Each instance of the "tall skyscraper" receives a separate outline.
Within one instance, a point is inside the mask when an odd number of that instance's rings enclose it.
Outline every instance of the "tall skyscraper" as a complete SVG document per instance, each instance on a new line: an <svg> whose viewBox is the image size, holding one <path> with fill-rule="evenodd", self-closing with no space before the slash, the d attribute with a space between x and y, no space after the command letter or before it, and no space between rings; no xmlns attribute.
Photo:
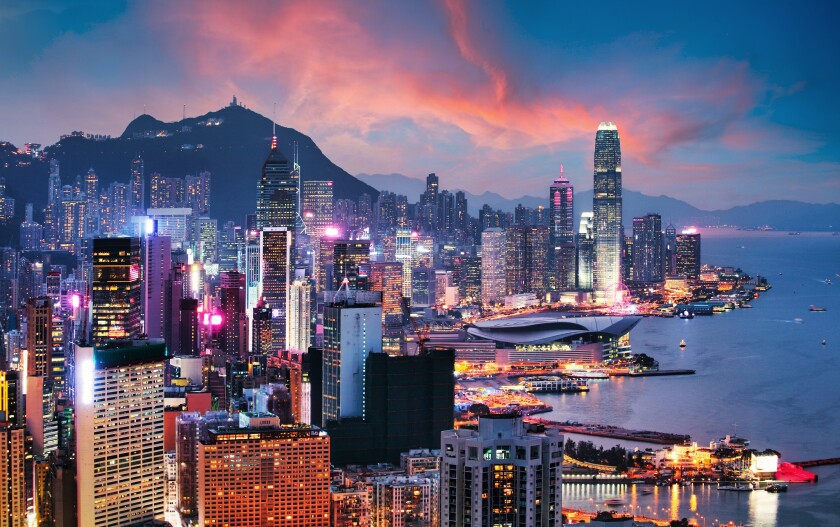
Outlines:
<svg viewBox="0 0 840 527"><path fill-rule="evenodd" d="M198 525L235 525L241 527L326 527L330 525L330 439L326 433L314 426L300 425L281 425L277 416L267 413L239 413L239 425L210 426L197 443L198 469Z"/></svg>
<svg viewBox="0 0 840 527"><path fill-rule="evenodd" d="M166 325L165 317L166 311L166 284L172 268L171 255L171 239L167 236L160 236L153 232L145 237L145 262L144 271L146 276L143 284L144 314L145 332L149 338L163 338Z"/></svg>
<svg viewBox="0 0 840 527"><path fill-rule="evenodd" d="M337 290L345 278L348 280L347 288L358 290L367 290L370 271L370 242L366 240L335 240L333 244L333 271L332 290Z"/></svg>
<svg viewBox="0 0 840 527"><path fill-rule="evenodd" d="M26 372L28 376L48 376L51 371L51 357L53 348L52 329L53 304L50 297L45 296L27 300L26 314L27 318L27 347L28 351Z"/></svg>
<svg viewBox="0 0 840 527"><path fill-rule="evenodd" d="M576 275L574 224L574 188L565 176L561 164L560 175L550 187L549 227L550 245L549 257L552 264L552 274L554 281L554 289L560 291L568 291L576 288Z"/></svg>
<svg viewBox="0 0 840 527"><path fill-rule="evenodd" d="M663 239L660 215L651 213L641 217L633 218L633 280L637 282L661 282L663 278Z"/></svg>
<svg viewBox="0 0 840 527"><path fill-rule="evenodd" d="M549 228L540 226L516 226L509 228L505 233L505 288L508 295L524 293L534 293L538 298L544 296L549 287L549 261L548 257L549 239Z"/></svg>
<svg viewBox="0 0 840 527"><path fill-rule="evenodd" d="M382 307L377 305L342 302L325 306L323 318L324 350L322 417L324 425L330 421L337 421L346 417L364 417L365 360L369 354L382 352Z"/></svg>
<svg viewBox="0 0 840 527"><path fill-rule="evenodd" d="M619 298L621 275L621 250L623 237L622 216L622 178L620 141L617 126L611 122L603 122L599 125L596 135L594 155L594 184L593 211L595 260L594 277L594 287L602 302L609 304L615 303Z"/></svg>
<svg viewBox="0 0 840 527"><path fill-rule="evenodd" d="M270 152L263 165L262 176L258 184L257 207L257 229L268 227L282 227L293 228L298 214L298 177L291 163L278 149L276 136L272 140Z"/></svg>
<svg viewBox="0 0 840 527"><path fill-rule="evenodd" d="M95 345L100 345L111 339L137 338L141 333L140 311L141 304L140 247L139 239L131 237L116 237L114 238L97 238L93 240L92 319L92 340Z"/></svg>
<svg viewBox="0 0 840 527"><path fill-rule="evenodd" d="M260 257L262 269L261 290L261 296L271 310L272 316L272 351L286 349L286 321L288 301L288 285L291 281L292 276L291 269L292 264L293 228L285 227L266 227L260 233Z"/></svg>
<svg viewBox="0 0 840 527"><path fill-rule="evenodd" d="M168 358L166 346L162 341L114 341L103 347L75 346L75 404L76 469L78 525L115 527L142 523L163 516L165 503L164 444L164 362Z"/></svg>
<svg viewBox="0 0 840 527"><path fill-rule="evenodd" d="M441 470L441 527L458 527L466 525L501 525L521 527L558 527L562 525L561 497L561 485L563 450L563 437L555 429L536 432L526 431L520 417L508 415L489 415L480 418L478 430L449 430L441 433L441 450L443 454Z"/></svg>
<svg viewBox="0 0 840 527"><path fill-rule="evenodd" d="M33 221L33 205L27 202L25 210L25 220L21 223L19 231L20 233L20 245L22 250L41 250L43 243L43 227L38 223Z"/></svg>
<svg viewBox="0 0 840 527"><path fill-rule="evenodd" d="M502 303L506 294L506 279L505 272L506 250L506 236L505 231L499 228L489 228L482 233L481 256L481 304Z"/></svg>
<svg viewBox="0 0 840 527"><path fill-rule="evenodd" d="M676 236L676 274L685 276L690 280L698 280L700 276L701 264L701 234L691 229L684 231Z"/></svg>

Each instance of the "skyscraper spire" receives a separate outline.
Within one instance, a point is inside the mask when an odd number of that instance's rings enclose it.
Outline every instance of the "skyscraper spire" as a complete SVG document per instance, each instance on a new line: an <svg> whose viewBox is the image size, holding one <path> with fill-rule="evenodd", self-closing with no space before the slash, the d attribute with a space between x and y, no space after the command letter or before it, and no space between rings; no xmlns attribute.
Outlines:
<svg viewBox="0 0 840 527"><path fill-rule="evenodd" d="M271 149L273 150L277 148L276 125L276 101L273 106L272 123L272 138Z"/></svg>

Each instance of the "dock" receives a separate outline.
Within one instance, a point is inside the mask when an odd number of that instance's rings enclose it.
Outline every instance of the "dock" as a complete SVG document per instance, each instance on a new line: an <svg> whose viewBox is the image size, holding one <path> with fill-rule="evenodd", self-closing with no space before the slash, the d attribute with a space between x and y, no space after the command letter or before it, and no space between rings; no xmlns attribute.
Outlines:
<svg viewBox="0 0 840 527"><path fill-rule="evenodd" d="M692 375L696 373L696 370L684 369L678 369L674 370L662 370L634 372L621 372L611 373L611 376L642 377L653 376L665 376L688 375Z"/></svg>

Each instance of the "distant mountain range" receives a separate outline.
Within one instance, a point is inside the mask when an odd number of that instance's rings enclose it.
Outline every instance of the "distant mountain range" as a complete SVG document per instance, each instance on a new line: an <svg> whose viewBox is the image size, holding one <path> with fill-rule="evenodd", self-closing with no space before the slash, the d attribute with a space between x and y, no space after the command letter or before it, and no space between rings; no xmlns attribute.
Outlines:
<svg viewBox="0 0 840 527"><path fill-rule="evenodd" d="M840 204L813 204L795 201L779 200L759 202L723 210L702 210L683 201L667 196L651 196L625 188L623 190L623 219L627 230L632 224L632 218L652 212L661 214L664 226L672 222L675 226L698 225L728 225L751 228L768 225L781 230L828 230L835 231L840 230ZM425 181L400 174L369 174L361 173L357 178L381 190L407 195L410 201L416 200L425 189ZM545 198L524 195L514 199L505 198L495 193L488 192L478 195L465 191L471 216L476 214L485 203L496 209L512 212L518 204L533 208L548 205L548 185ZM575 193L575 213L577 219L582 211L592 210L592 189ZM441 181L441 187L454 192L460 190L456 185L448 186L446 181Z"/></svg>
<svg viewBox="0 0 840 527"><path fill-rule="evenodd" d="M46 203L49 160L59 159L62 183L72 185L77 175L84 175L91 167L97 172L101 188L112 182L129 182L130 161L139 154L144 159L148 204L150 174L156 171L167 177L180 177L208 169L212 174L210 214L221 220L244 222L244 215L255 210L257 183L260 177L262 165L269 151L272 133L272 120L241 106L227 106L217 111L172 123L166 123L144 114L130 122L121 136L102 140L94 140L79 136L65 137L55 144L45 148L46 159L42 161L12 154L15 149L7 143L0 146L0 177L6 177L7 193L16 200L16 206L21 212L26 202L32 202L35 206L37 220ZM379 194L376 189L358 180L329 160L311 138L291 128L276 126L279 148L291 160L293 156L293 144L297 141L302 180L333 180L336 198L356 198L367 191L375 200Z"/></svg>

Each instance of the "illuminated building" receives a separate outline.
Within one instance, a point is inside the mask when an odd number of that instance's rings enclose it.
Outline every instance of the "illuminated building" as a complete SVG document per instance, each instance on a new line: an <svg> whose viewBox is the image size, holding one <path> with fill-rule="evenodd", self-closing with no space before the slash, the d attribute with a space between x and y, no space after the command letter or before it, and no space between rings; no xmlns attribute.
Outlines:
<svg viewBox="0 0 840 527"><path fill-rule="evenodd" d="M123 233L126 229L132 212L131 205L131 189L130 185L118 183L111 183L108 188L108 193L102 196L107 198L107 209L102 205L100 212L100 217L102 221L102 225L99 232L103 234L116 234Z"/></svg>
<svg viewBox="0 0 840 527"><path fill-rule="evenodd" d="M251 333L252 337L251 346L251 352L256 355L267 355L272 353L272 311L270 307L260 302L252 311L252 328Z"/></svg>
<svg viewBox="0 0 840 527"><path fill-rule="evenodd" d="M95 345L99 345L111 339L137 338L141 333L140 315L141 301L140 244L138 238L128 237L116 237L114 238L97 238L93 240L92 321L92 340Z"/></svg>
<svg viewBox="0 0 840 527"><path fill-rule="evenodd" d="M14 370L0 370L0 412L3 414L0 417L0 422L6 422L12 425L19 425L23 423L22 402L22 387L19 372Z"/></svg>
<svg viewBox="0 0 840 527"><path fill-rule="evenodd" d="M347 288L357 290L367 290L370 270L370 242L366 240L337 240L332 243L333 249L333 277L330 290L338 290L344 279L348 280Z"/></svg>
<svg viewBox="0 0 840 527"><path fill-rule="evenodd" d="M291 281L291 260L293 241L292 229L285 227L266 227L260 233L260 255L262 276L261 283L262 287L261 296L272 312L272 351L286 349L286 321L288 301L288 285Z"/></svg>
<svg viewBox="0 0 840 527"><path fill-rule="evenodd" d="M218 260L218 227L217 220L205 217L200 217L195 222L195 236L194 236L196 252L196 260L206 264L216 263Z"/></svg>
<svg viewBox="0 0 840 527"><path fill-rule="evenodd" d="M185 195L184 204L192 209L196 215L206 215L209 211L211 187L211 173L207 171L202 171L197 176L187 175L184 179Z"/></svg>
<svg viewBox="0 0 840 527"><path fill-rule="evenodd" d="M664 270L665 276L672 276L676 274L676 241L677 239L676 230L672 223L665 228L664 243Z"/></svg>
<svg viewBox="0 0 840 527"><path fill-rule="evenodd" d="M373 525L387 527L411 527L417 525L436 525L439 505L439 478L423 475L413 475L409 476L391 475L370 478L368 484L370 488Z"/></svg>
<svg viewBox="0 0 840 527"><path fill-rule="evenodd" d="M86 234L86 225L87 205L84 200L70 199L61 202L59 241L59 248L65 250L74 254L78 254L78 245L81 240Z"/></svg>
<svg viewBox="0 0 840 527"><path fill-rule="evenodd" d="M244 256L245 290L245 298L246 312L249 316L260 300L261 288L262 269L260 236L258 231L246 231L245 235ZM251 341L251 332L249 327L248 347Z"/></svg>
<svg viewBox="0 0 840 527"><path fill-rule="evenodd" d="M382 293L382 307L383 323L389 315L400 317L403 315L402 296L402 264L398 262L371 263L370 291L377 291Z"/></svg>
<svg viewBox="0 0 840 527"><path fill-rule="evenodd" d="M579 231L577 237L577 288L581 290L591 290L593 286L594 254L594 237L593 212L583 212L581 215Z"/></svg>
<svg viewBox="0 0 840 527"><path fill-rule="evenodd" d="M239 426L209 426L197 445L198 467L198 525L235 525L239 527L327 527L330 523L330 439L325 432L316 427L301 425L280 425L276 415L249 413L239 413Z"/></svg>
<svg viewBox="0 0 840 527"><path fill-rule="evenodd" d="M184 202L184 180L180 178L167 178L163 177L158 173L153 173L151 177L150 200L151 208L174 208L182 206Z"/></svg>
<svg viewBox="0 0 840 527"><path fill-rule="evenodd" d="M4 489L0 494L0 525L11 527L27 527L27 503L28 497L27 486L27 464L32 462L28 459L26 433L23 427L12 425L8 423L0 423L0 478L4 483Z"/></svg>
<svg viewBox="0 0 840 527"><path fill-rule="evenodd" d="M32 298L27 301L26 313L27 319L27 347L28 351L27 366L27 376L48 376L51 372L53 341L52 326L53 304L50 297L45 297Z"/></svg>
<svg viewBox="0 0 840 527"><path fill-rule="evenodd" d="M293 168L292 164L280 151L277 146L277 140L275 136L272 140L270 152L263 165L261 178L258 184L257 199L257 229L269 227L281 227L294 228L298 212L299 175Z"/></svg>
<svg viewBox="0 0 840 527"><path fill-rule="evenodd" d="M131 215L143 215L145 212L145 189L144 166L142 158L138 155L131 163Z"/></svg>
<svg viewBox="0 0 840 527"><path fill-rule="evenodd" d="M376 234L381 235L390 231L396 225L396 202L394 193L386 191L381 191L377 200L376 213Z"/></svg>
<svg viewBox="0 0 840 527"><path fill-rule="evenodd" d="M539 297L543 297L549 288L549 260L548 256L549 240L549 228L536 225L532 226L512 226L505 233L505 251L504 262L505 288L508 295L523 293L532 293Z"/></svg>
<svg viewBox="0 0 840 527"><path fill-rule="evenodd" d="M21 224L19 229L21 250L40 250L43 245L43 227L38 223L33 221L33 207L31 203L27 203L25 210L25 220Z"/></svg>
<svg viewBox="0 0 840 527"><path fill-rule="evenodd" d="M397 229L396 234L396 241L395 256L397 261L403 264L403 268L402 296L408 298L411 296L411 269L413 265L412 258L412 251L413 247L412 238L414 234L408 229Z"/></svg>
<svg viewBox="0 0 840 527"><path fill-rule="evenodd" d="M144 271L146 276L143 283L144 295L144 329L149 338L163 338L166 325L165 321L166 305L166 283L172 268L171 255L171 239L167 236L160 236L154 231L145 237L145 262Z"/></svg>
<svg viewBox="0 0 840 527"><path fill-rule="evenodd" d="M176 418L175 432L176 438L176 447L177 477L178 481L177 490L177 500L176 507L179 513L185 517L192 517L197 516L197 440L203 423L199 412L182 412Z"/></svg>
<svg viewBox="0 0 840 527"><path fill-rule="evenodd" d="M506 291L506 276L504 263L506 259L506 236L504 230L497 228L492 228L482 231L481 258L481 304L494 304L503 302Z"/></svg>
<svg viewBox="0 0 840 527"><path fill-rule="evenodd" d="M651 213L641 217L633 218L633 280L637 282L660 282L664 279L663 272L663 239L660 215Z"/></svg>
<svg viewBox="0 0 840 527"><path fill-rule="evenodd" d="M173 250L180 249L186 249L189 238L189 232L188 228L190 221L192 210L188 208L150 208L147 212L148 217L156 222L155 232L161 236L168 236L171 240L171 245Z"/></svg>
<svg viewBox="0 0 840 527"><path fill-rule="evenodd" d="M322 417L324 425L330 421L338 421L344 417L365 417L365 360L370 353L381 353L382 341L382 306L367 304L337 303L325 306L323 318L324 349Z"/></svg>
<svg viewBox="0 0 840 527"><path fill-rule="evenodd" d="M225 223L219 241L218 253L219 271L245 271L244 255L245 239L245 231L239 226L237 226L231 221Z"/></svg>
<svg viewBox="0 0 840 527"><path fill-rule="evenodd" d="M99 222L100 218L100 199L98 185L98 177L93 168L90 168L85 177L83 191L86 201L86 233L92 235L98 235L100 226Z"/></svg>
<svg viewBox="0 0 840 527"><path fill-rule="evenodd" d="M520 417L499 414L480 417L478 430L461 429L444 431L441 435L441 527L460 527L466 525L502 525L522 527L560 527L562 523L561 498L561 484L563 453L563 437L555 430L527 431Z"/></svg>
<svg viewBox="0 0 840 527"><path fill-rule="evenodd" d="M60 164L55 158L50 161L50 171L48 189L47 206L45 210L44 233L49 249L54 250L58 248L60 228L61 204L62 198L61 193Z"/></svg>
<svg viewBox="0 0 840 527"><path fill-rule="evenodd" d="M553 264L552 269L552 274L554 278L554 290L563 291L568 291L576 289L576 255L574 233L574 189L563 173L563 165L560 169L560 175L550 187L549 228L550 257Z"/></svg>
<svg viewBox="0 0 840 527"><path fill-rule="evenodd" d="M294 351L306 351L310 345L310 324L311 286L310 282L303 273L299 271L296 275L294 282L289 285L289 302L287 314L286 335L287 349Z"/></svg>
<svg viewBox="0 0 840 527"><path fill-rule="evenodd" d="M424 266L412 268L412 286L411 305L414 307L423 308L432 306L435 302L435 295L436 279L434 270Z"/></svg>
<svg viewBox="0 0 840 527"><path fill-rule="evenodd" d="M51 378L52 391L57 395L62 393L66 394L65 371L66 366L65 343L65 319L69 327L72 322L72 318L65 318L58 316L53 316L51 327L53 344L51 356L51 363L49 367L49 375Z"/></svg>
<svg viewBox="0 0 840 527"><path fill-rule="evenodd" d="M477 303L481 301L482 278L482 258L474 256L459 256L454 259L454 265L453 280L458 289L459 296L466 304Z"/></svg>
<svg viewBox="0 0 840 527"><path fill-rule="evenodd" d="M331 527L358 527L371 525L371 504L370 497L364 483L359 482L351 486L333 486L330 493L331 501Z"/></svg>
<svg viewBox="0 0 840 527"><path fill-rule="evenodd" d="M601 301L610 304L615 302L619 293L621 274L621 246L624 235L622 225L622 183L621 156L619 132L615 124L611 122L602 122L599 126L596 135L594 158L594 187L593 210L595 266L593 276L595 289Z"/></svg>
<svg viewBox="0 0 840 527"><path fill-rule="evenodd" d="M333 181L317 181L313 180L302 182L302 216L307 229L307 234L314 239L319 239L325 235L326 230L333 222Z"/></svg>
<svg viewBox="0 0 840 527"><path fill-rule="evenodd" d="M198 356L201 350L198 311L198 301L193 298L184 298L179 300L179 340L178 353L181 355Z"/></svg>
<svg viewBox="0 0 840 527"><path fill-rule="evenodd" d="M247 321L245 303L245 275L236 271L220 272L220 303L223 321L223 336L220 347L223 352L230 356L243 357L246 350L247 330Z"/></svg>
<svg viewBox="0 0 840 527"><path fill-rule="evenodd" d="M676 236L676 274L685 276L690 280L698 280L700 276L701 260L701 234L693 230L686 230Z"/></svg>
<svg viewBox="0 0 840 527"><path fill-rule="evenodd" d="M165 343L158 341L114 341L103 347L76 346L75 363L75 413L77 502L78 524L89 526L124 526L151 520L163 515L165 490L164 459L164 362L168 357Z"/></svg>

